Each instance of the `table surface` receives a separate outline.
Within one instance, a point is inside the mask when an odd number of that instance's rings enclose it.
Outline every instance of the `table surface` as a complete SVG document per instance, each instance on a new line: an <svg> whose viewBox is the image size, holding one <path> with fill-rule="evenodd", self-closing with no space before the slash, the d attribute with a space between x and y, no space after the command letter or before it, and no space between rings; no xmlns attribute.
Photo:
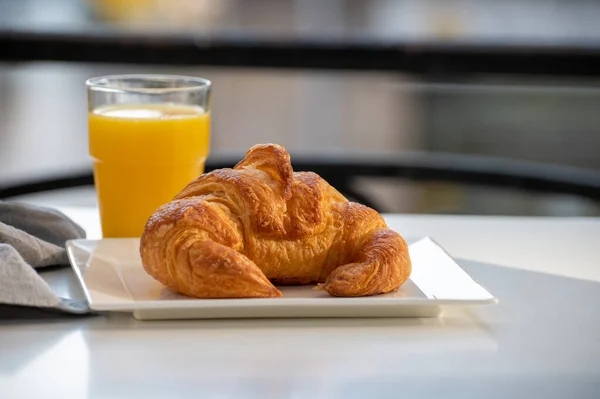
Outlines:
<svg viewBox="0 0 600 399"><path fill-rule="evenodd" d="M449 251L469 273L501 300L497 306L447 310L437 319L319 319L139 321L124 313L91 317L0 321L0 390L2 398L207 397L385 397L537 397L597 398L600 387L600 346L596 345L600 330L600 276L599 219L386 215L389 225L408 237L431 236ZM59 295L81 296L68 268L43 274ZM86 227L90 238L99 237L98 219L93 208L64 208L64 212Z"/></svg>

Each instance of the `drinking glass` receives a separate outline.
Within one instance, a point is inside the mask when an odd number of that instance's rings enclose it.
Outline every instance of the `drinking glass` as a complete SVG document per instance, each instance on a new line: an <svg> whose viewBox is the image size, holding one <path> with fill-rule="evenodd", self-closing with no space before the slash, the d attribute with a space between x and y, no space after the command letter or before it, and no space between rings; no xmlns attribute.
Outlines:
<svg viewBox="0 0 600 399"><path fill-rule="evenodd" d="M114 75L87 79L89 152L93 160L95 185L99 204L103 237L140 237L147 220L159 206L168 202L190 182L203 173L205 161L209 153L210 139L210 102L211 82L203 78L163 75Z"/></svg>

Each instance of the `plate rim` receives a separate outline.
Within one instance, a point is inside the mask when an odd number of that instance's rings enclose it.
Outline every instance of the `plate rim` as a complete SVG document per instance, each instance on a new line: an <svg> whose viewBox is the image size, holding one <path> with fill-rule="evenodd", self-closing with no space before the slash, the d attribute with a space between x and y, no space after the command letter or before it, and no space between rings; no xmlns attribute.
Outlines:
<svg viewBox="0 0 600 399"><path fill-rule="evenodd" d="M375 308L460 306L467 307L497 305L500 301L482 285L473 278L473 282L481 287L491 297L472 299L465 298L453 299L423 298L380 298L371 302L365 301L365 297L288 298L195 298L171 300L159 300L137 301L133 299L124 300L118 303L109 304L95 302L83 275L83 271L76 258L74 249L78 247L82 249L81 243L95 243L103 241L124 241L139 240L139 238L114 238L92 239L81 238L66 241L66 250L70 265L74 271L80 286L89 305L90 309L97 311L130 312L147 310L188 309L216 309L247 308L251 309L284 308L298 309L332 307ZM433 242L454 260L441 245L428 236L419 238L419 240L427 238ZM465 270L455 261L460 269Z"/></svg>

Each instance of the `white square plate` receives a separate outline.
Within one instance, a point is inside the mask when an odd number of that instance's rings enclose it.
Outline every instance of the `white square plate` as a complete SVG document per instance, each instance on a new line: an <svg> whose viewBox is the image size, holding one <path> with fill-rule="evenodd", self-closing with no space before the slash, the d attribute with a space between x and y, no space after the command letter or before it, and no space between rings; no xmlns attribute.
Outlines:
<svg viewBox="0 0 600 399"><path fill-rule="evenodd" d="M311 286L279 287L283 293L283 298L255 299L195 299L174 293L144 272L139 254L139 239L72 240L67 242L68 255L91 308L97 311L109 311L132 312L137 319L237 318L306 317L430 317L438 315L442 306L457 305L465 306L494 304L498 301L484 288L473 280L442 248L429 238L423 238L408 244L413 267L411 277L398 291L377 296L353 298L338 298L329 296L326 292L314 290Z"/></svg>

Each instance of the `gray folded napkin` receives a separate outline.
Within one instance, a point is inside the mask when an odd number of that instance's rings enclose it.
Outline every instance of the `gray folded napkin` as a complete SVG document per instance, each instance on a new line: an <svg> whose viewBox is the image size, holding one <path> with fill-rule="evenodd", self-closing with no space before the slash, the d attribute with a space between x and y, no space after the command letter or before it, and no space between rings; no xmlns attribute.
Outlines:
<svg viewBox="0 0 600 399"><path fill-rule="evenodd" d="M67 239L85 238L85 231L62 213L55 210L16 202L0 201L0 304L15 306L28 307L79 314L88 313L89 309L86 301L76 301L59 297L54 294L48 284L39 276L37 271L49 266L69 265L69 261L64 246Z"/></svg>

